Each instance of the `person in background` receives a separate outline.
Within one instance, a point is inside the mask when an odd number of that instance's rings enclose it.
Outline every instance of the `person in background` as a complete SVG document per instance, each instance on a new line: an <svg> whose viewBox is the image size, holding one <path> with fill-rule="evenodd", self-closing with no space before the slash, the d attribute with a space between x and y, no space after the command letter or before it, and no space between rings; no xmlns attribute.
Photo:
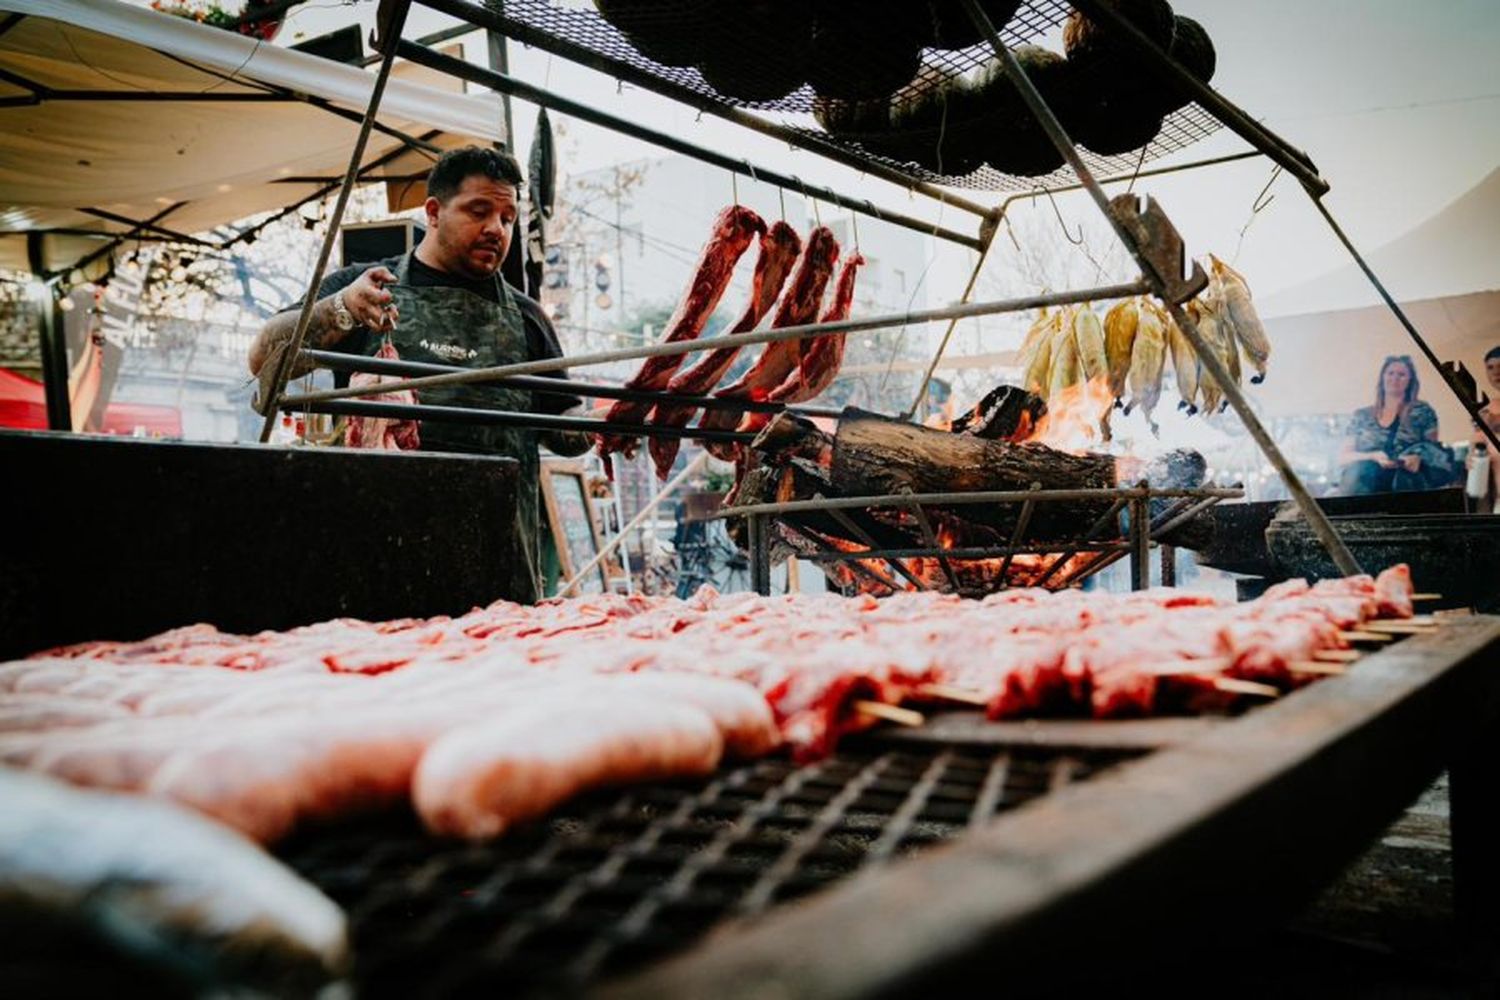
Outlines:
<svg viewBox="0 0 1500 1000"><path fill-rule="evenodd" d="M1377 381L1374 405L1356 410L1340 455L1341 475L1340 494L1364 494L1392 491L1430 489L1447 485L1454 479L1454 462L1450 451L1438 442L1438 417L1432 406L1418 398L1420 386L1415 366L1408 355L1386 357Z"/></svg>
<svg viewBox="0 0 1500 1000"><path fill-rule="evenodd" d="M1484 357L1484 368L1493 397L1481 411L1481 418L1495 434L1500 434L1500 344L1489 350ZM1486 498L1487 504L1479 509L1500 513L1500 455L1494 454L1486 437L1476 425L1470 450L1469 459L1471 466L1478 453L1478 446L1483 444L1488 454L1490 477L1490 490Z"/></svg>

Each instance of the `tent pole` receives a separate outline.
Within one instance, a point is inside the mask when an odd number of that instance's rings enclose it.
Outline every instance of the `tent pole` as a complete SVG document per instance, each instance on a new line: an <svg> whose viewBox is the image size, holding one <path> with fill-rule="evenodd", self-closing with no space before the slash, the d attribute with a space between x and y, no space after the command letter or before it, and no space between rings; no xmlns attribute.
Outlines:
<svg viewBox="0 0 1500 1000"><path fill-rule="evenodd" d="M349 197L358 179L365 150L395 58L397 44L410 7L410 0L383 0L377 20L380 34L378 40L384 52L367 107L310 281L292 337L274 360L275 368L267 398L263 400L264 419L258 441L266 443L277 419L277 405L303 345L323 275L327 267Z"/></svg>
<svg viewBox="0 0 1500 1000"><path fill-rule="evenodd" d="M54 431L69 431L73 429L69 391L69 372L63 318L58 303L58 290L53 284L36 282L34 288L34 301L39 313L39 338L48 429Z"/></svg>
<svg viewBox="0 0 1500 1000"><path fill-rule="evenodd" d="M1086 165L1058 119L1003 41L977 0L961 0L970 17L1004 65L1005 72L1017 88L1030 111L1073 170L1138 266L1159 300L1168 307L1174 320L1191 344L1203 367L1215 378L1246 429L1283 480L1310 528L1323 544L1341 573L1352 576L1361 572L1359 564L1260 421L1237 384L1230 379L1224 365L1210 349L1181 304L1201 289L1206 280L1196 263L1190 281L1182 279L1182 243L1163 216L1152 218L1132 211L1133 197L1124 195L1118 212ZM1160 240L1154 249L1164 257L1175 250L1175 271L1150 257L1145 248L1154 227L1156 235L1176 244L1168 249ZM1305 165L1297 162L1293 171L1300 177L1310 173ZM1278 154L1262 149L1279 162L1290 158L1278 149ZM1097 5L1088 4L1090 14Z"/></svg>

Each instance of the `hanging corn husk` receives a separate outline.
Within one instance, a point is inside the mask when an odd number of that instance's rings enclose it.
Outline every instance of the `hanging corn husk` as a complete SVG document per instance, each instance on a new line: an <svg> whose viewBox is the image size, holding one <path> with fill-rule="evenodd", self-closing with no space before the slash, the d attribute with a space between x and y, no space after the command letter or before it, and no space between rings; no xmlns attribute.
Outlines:
<svg viewBox="0 0 1500 1000"><path fill-rule="evenodd" d="M1242 276L1225 262L1210 253L1210 270L1225 312L1229 318L1235 338L1257 374L1250 380L1258 385L1265 378L1271 347L1263 325L1253 305L1250 289Z"/></svg>
<svg viewBox="0 0 1500 1000"><path fill-rule="evenodd" d="M1136 335L1139 312L1138 302L1133 299L1127 299L1118 303L1106 314L1104 322L1107 369L1110 389L1118 405L1125 397L1127 377L1132 361L1132 350Z"/></svg>
<svg viewBox="0 0 1500 1000"><path fill-rule="evenodd" d="M1125 409L1127 414L1138 407L1144 412L1153 432L1157 434L1158 428L1152 416L1159 399L1167 349L1166 340L1166 328L1159 310L1154 304L1146 300L1140 300L1136 335L1132 350L1132 358L1127 380L1131 398Z"/></svg>

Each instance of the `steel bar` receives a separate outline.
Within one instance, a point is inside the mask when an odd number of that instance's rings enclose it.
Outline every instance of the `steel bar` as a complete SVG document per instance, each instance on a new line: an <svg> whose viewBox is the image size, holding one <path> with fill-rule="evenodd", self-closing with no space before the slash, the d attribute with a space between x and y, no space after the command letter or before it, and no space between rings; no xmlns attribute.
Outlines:
<svg viewBox="0 0 1500 1000"><path fill-rule="evenodd" d="M727 346L746 346L942 320L952 318L1022 311L1047 305L1071 304L1110 298L1124 298L1150 291L1151 286L1142 281L1129 284L916 311L907 313L792 326L784 328L649 345L486 368L359 387L314 392L298 397L300 402L317 402L412 389L417 390L446 385L481 384L512 375L533 374L621 361L680 355Z"/></svg>
<svg viewBox="0 0 1500 1000"><path fill-rule="evenodd" d="M557 596L566 597L617 548L621 546L630 533L638 527L655 511L658 506L704 465L708 456L708 452L702 452L667 483L659 489L655 496L641 509L629 523L624 524L612 539L602 547L592 558L558 589Z"/></svg>
<svg viewBox="0 0 1500 1000"><path fill-rule="evenodd" d="M829 544L815 533L790 518L784 518L779 521L784 526L790 529L813 545L821 553L837 554L841 551ZM847 566L852 571L881 586L895 591L901 588L895 580L882 577L864 564L862 560L856 559ZM810 560L818 562L830 561L818 556L808 556Z"/></svg>
<svg viewBox="0 0 1500 1000"><path fill-rule="evenodd" d="M1165 587L1176 587L1176 558L1177 550L1174 545L1159 545L1161 585Z"/></svg>
<svg viewBox="0 0 1500 1000"><path fill-rule="evenodd" d="M1171 174L1253 158L1262 155L1259 151L1242 151L1242 152L1178 164L1144 169L1126 174L1119 174L1097 179L1100 185L1133 182L1140 179ZM1033 200L1040 197L1081 190L1085 187L1080 182L1047 188L1039 187L1032 190L1010 194L1000 206L1001 217L1011 204L1023 200Z"/></svg>
<svg viewBox="0 0 1500 1000"><path fill-rule="evenodd" d="M349 198L359 174L367 142L374 125L395 58L397 45L410 5L410 0L393 0L388 9L383 3L381 14L387 18L381 25L383 56L348 164L309 283L292 337L270 361L275 366L267 397L263 402L265 415L259 438L262 443L267 441L276 421L278 404L306 336L322 278L326 271Z"/></svg>
<svg viewBox="0 0 1500 1000"><path fill-rule="evenodd" d="M1090 20L1105 25L1111 33L1123 38L1169 75L1174 83L1192 95L1194 100L1251 145L1295 176L1309 189L1321 194L1329 191L1329 184L1318 174L1318 169L1309 156L1266 128L1174 60L1138 28L1109 5L1098 0L1078 0L1073 5Z"/></svg>
<svg viewBox="0 0 1500 1000"><path fill-rule="evenodd" d="M1125 499L1117 499L1106 513L1100 516L1078 540L1070 544L1059 553L1058 557L1043 575L1035 582L1035 586L1043 586L1070 559L1099 531L1112 522L1117 522L1120 511L1126 507L1129 501Z"/></svg>
<svg viewBox="0 0 1500 1000"><path fill-rule="evenodd" d="M838 417L842 411L832 407L819 407L763 401L633 390L618 386L607 386L543 376L512 376L499 379L492 384L500 387L520 389L546 395L566 395L645 402L657 402L708 409L730 409L754 412L777 413L787 410L809 416ZM330 370L409 376L468 371L460 366L381 358L330 351L303 349L302 357ZM285 396L282 403L294 407L300 397Z"/></svg>
<svg viewBox="0 0 1500 1000"><path fill-rule="evenodd" d="M771 591L769 547L765 519L760 516L752 516L747 519L748 542L751 573L751 586L754 591L762 596L769 596Z"/></svg>
<svg viewBox="0 0 1500 1000"><path fill-rule="evenodd" d="M841 510L831 509L826 512L848 532L849 536L866 545L872 553L878 546L872 537L860 527ZM897 558L873 555L869 558L881 558L896 572L921 591L930 589L923 581L914 574Z"/></svg>
<svg viewBox="0 0 1500 1000"><path fill-rule="evenodd" d="M1468 396L1467 391L1449 377L1449 370L1437 356L1332 215L1321 197L1315 195L1311 198L1320 213L1366 277L1421 352L1442 378L1469 415L1475 425L1487 438L1494 455L1500 455L1500 438L1484 418L1478 401Z"/></svg>
<svg viewBox="0 0 1500 1000"><path fill-rule="evenodd" d="M925 372L910 406L904 415L904 420L911 421L925 397L933 376L945 353L959 322L957 317L949 320L946 328L932 359ZM996 236L1002 215L988 220L982 230L984 238L975 263L959 300L960 304L968 303L975 290L980 275Z"/></svg>
<svg viewBox="0 0 1500 1000"><path fill-rule="evenodd" d="M1064 129L1011 51L1004 45L989 18L975 0L962 0L971 18L1004 65L1007 76L1012 80L1031 112L1074 171L1141 270L1153 293L1166 305L1203 365L1220 386L1243 424L1283 480L1307 522L1342 573L1349 576L1360 572L1359 564L1255 414L1237 383L1230 380L1222 362L1207 346L1195 323L1167 291L1168 286L1181 283L1178 275L1164 274L1144 251L1142 240L1114 209ZM1306 175L1306 167L1282 164L1299 176ZM1103 6L1087 0L1089 11ZM1280 163L1288 156L1273 157Z"/></svg>
<svg viewBox="0 0 1500 1000"><path fill-rule="evenodd" d="M1210 497L1199 501L1181 513L1174 515L1171 508L1155 521L1164 522L1157 526L1153 526L1151 536L1153 541L1165 535L1176 527L1190 520L1209 507L1219 502L1219 498ZM1122 558L1125 552L1104 554L1070 574L1063 582L1064 586L1080 578L1098 572Z"/></svg>
<svg viewBox="0 0 1500 1000"><path fill-rule="evenodd" d="M281 407L289 412L392 418L534 429L647 437L690 438L748 443L756 435L746 432L715 429L700 430L694 427L663 427L618 423L583 417L436 405L357 401L340 401L294 406L284 399Z"/></svg>
<svg viewBox="0 0 1500 1000"><path fill-rule="evenodd" d="M1130 521L1131 589L1135 591L1146 589L1150 584L1150 555L1149 510L1147 502L1137 500L1130 503Z"/></svg>
<svg viewBox="0 0 1500 1000"><path fill-rule="evenodd" d="M561 56L571 61L678 101L794 146L799 147L950 206L983 217L991 217L992 210L932 184L918 180L899 171L871 161L810 134L769 121L667 81L627 63L608 58L587 48L506 16L502 13L466 0L416 0L423 5L482 28L496 30L520 42Z"/></svg>
<svg viewBox="0 0 1500 1000"><path fill-rule="evenodd" d="M505 95L510 95L729 171L868 215L879 220L979 250L987 245L987 240L933 224L924 220L899 213L881 210L868 200L850 198L827 187L810 185L793 176L736 158L672 135L608 113L498 72L436 52L421 44L402 42L398 53L409 61L481 85Z"/></svg>
<svg viewBox="0 0 1500 1000"><path fill-rule="evenodd" d="M1035 501L1034 497L1028 497L1023 503L1010 539L1010 545L1013 549L1024 536L1035 509ZM1013 559L1013 553L1006 553L999 575L1001 580L1005 579ZM1032 493L1040 492L1040 483L1033 483L1030 488Z"/></svg>
<svg viewBox="0 0 1500 1000"><path fill-rule="evenodd" d="M909 504L909 510L918 523L924 539L929 547L941 550L942 547L923 508L918 504ZM959 582L946 554L938 554L936 558L953 591L957 592L959 588ZM908 489L905 494L910 495L912 491Z"/></svg>
<svg viewBox="0 0 1500 1000"><path fill-rule="evenodd" d="M721 509L709 519L719 519L750 514L782 514L798 512L820 512L835 509L905 506L911 503L927 505L954 506L982 503L1117 500L1122 504L1133 499L1165 499L1185 497L1202 498L1210 502L1244 497L1243 489L1219 487L1157 489L1118 488L988 491L825 498L750 505Z"/></svg>
<svg viewBox="0 0 1500 1000"><path fill-rule="evenodd" d="M909 558L934 558L942 554L959 561L993 559L1008 555L1050 555L1059 551L1061 543L1040 542L1021 545L986 546L945 548L920 546L897 548L874 548L856 551L833 549L838 560L863 559L890 561ZM1120 541L1097 541L1081 546L1074 554L1086 552L1125 555L1131 551L1131 543Z"/></svg>

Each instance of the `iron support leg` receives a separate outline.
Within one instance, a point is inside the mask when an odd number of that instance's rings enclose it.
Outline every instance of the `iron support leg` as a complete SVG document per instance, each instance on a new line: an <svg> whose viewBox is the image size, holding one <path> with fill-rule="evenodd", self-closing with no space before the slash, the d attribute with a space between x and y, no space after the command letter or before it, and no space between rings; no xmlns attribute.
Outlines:
<svg viewBox="0 0 1500 1000"><path fill-rule="evenodd" d="M1149 521L1149 501L1137 500L1130 503L1131 577L1132 590L1138 591L1150 587L1150 544Z"/></svg>
<svg viewBox="0 0 1500 1000"><path fill-rule="evenodd" d="M48 430L71 431L73 426L69 390L69 370L63 319L52 286L40 286L34 299L40 316L39 332Z"/></svg>
<svg viewBox="0 0 1500 1000"><path fill-rule="evenodd" d="M768 534L764 516L760 515L749 515L747 521L752 590L763 596L769 596L771 592L771 576L770 555Z"/></svg>
<svg viewBox="0 0 1500 1000"><path fill-rule="evenodd" d="M1169 545L1160 545L1161 573L1161 586L1176 587L1176 547Z"/></svg>

